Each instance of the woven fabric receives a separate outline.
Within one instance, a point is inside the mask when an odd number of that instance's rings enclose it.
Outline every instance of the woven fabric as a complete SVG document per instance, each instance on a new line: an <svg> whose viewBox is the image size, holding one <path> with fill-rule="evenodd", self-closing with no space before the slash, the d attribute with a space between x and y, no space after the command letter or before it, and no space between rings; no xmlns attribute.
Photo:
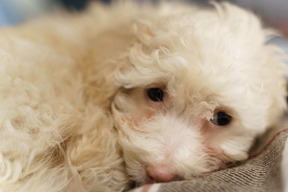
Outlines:
<svg viewBox="0 0 288 192"><path fill-rule="evenodd" d="M281 176L281 164L282 154L288 134L288 129L284 129L279 132L275 133L275 130L262 137L256 148L253 151L248 160L236 166L210 173L204 176L194 178L190 180L178 181L167 183L150 185L144 186L132 191L147 192L218 192L277 192L283 191L283 188Z"/></svg>

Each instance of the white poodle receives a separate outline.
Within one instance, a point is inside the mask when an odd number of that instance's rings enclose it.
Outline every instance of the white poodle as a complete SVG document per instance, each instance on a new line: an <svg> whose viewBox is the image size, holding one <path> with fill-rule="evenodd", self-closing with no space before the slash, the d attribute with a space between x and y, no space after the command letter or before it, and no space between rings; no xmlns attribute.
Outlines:
<svg viewBox="0 0 288 192"><path fill-rule="evenodd" d="M222 168L229 163L246 159L255 138L277 123L286 106L285 76L287 72L283 54L277 47L265 43L272 34L270 30L264 30L260 21L255 15L229 3L215 4L212 8L206 9L184 4L165 3L158 6L128 4L115 4L109 8L95 3L83 14L69 14L61 13L13 28L2 29L0 33L0 165L0 192L72 192L121 191L128 187L129 181L135 181L139 184L186 179Z"/></svg>

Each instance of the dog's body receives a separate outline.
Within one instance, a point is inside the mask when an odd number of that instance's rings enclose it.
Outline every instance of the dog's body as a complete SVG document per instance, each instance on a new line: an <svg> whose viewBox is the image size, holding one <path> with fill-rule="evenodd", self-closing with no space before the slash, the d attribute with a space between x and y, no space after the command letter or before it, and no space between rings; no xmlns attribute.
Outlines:
<svg viewBox="0 0 288 192"><path fill-rule="evenodd" d="M112 90L112 71L106 72L109 68L114 69L113 65L102 70L97 68L106 67L105 63L97 64L104 56L105 49L100 41L107 43L98 33L104 33L92 27L98 23L96 13L95 18L91 18L87 15L77 17L60 15L53 18L43 18L39 21L31 22L13 29L3 29L0 36L1 48L1 84L0 88L1 108L1 149L0 158L1 166L0 192L11 191L36 192L73 191L77 192L84 191L122 191L127 183L122 160L109 109L109 99L113 93L109 93L110 85Z"/></svg>
<svg viewBox="0 0 288 192"><path fill-rule="evenodd" d="M268 38L268 31L263 30L259 20L252 14L229 4L215 5L216 9L202 9L192 6L174 4L162 5L158 8L142 5L142 8L130 3L125 5L117 5L108 9L97 4L84 14L43 19L12 29L1 30L0 41L0 125L1 131L0 160L1 166L0 191L84 191L122 191L131 179L140 184L151 182L164 182L180 179L186 179L224 167L227 162L231 162L245 160L255 138L275 124L285 108L285 99L286 93L284 75L288 73L279 49L264 43Z"/></svg>

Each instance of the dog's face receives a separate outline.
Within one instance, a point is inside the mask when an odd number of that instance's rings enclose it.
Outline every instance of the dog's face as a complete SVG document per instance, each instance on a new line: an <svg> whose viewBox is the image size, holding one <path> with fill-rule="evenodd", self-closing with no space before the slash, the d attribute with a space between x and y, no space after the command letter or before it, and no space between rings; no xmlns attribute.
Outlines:
<svg viewBox="0 0 288 192"><path fill-rule="evenodd" d="M165 23L157 23L153 29L153 22L143 31L139 30L135 33L138 40L130 50L127 67L116 75L116 81L121 87L113 100L112 107L114 121L119 133L119 141L122 146L128 174L137 182L141 184L149 182L165 182L180 179L185 179L221 168L227 163L246 159L255 138L275 122L285 106L285 89L283 75L284 65L273 52L271 47L265 44L265 32L261 29L258 19L246 12L230 5L225 5L226 12L222 16L216 11L209 11L201 12L190 17L186 15L165 19ZM236 14L237 19L232 16Z"/></svg>

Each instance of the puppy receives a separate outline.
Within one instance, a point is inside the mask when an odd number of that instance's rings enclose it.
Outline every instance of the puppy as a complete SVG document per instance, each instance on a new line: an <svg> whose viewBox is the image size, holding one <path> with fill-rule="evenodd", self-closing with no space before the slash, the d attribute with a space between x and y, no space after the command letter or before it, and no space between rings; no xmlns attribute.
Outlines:
<svg viewBox="0 0 288 192"><path fill-rule="evenodd" d="M245 160L255 138L262 134L269 128L275 125L286 106L285 98L286 94L284 76L288 74L281 52L274 46L265 43L271 36L271 31L263 29L259 20L255 15L240 8L227 3L214 4L215 8L206 10L190 7L164 6L139 21L134 27L135 35L137 40L129 52L128 66L116 74L116 82L121 88L113 99L112 110L122 148L128 174L132 179L141 184L149 182L166 182L182 179L187 179L225 167L228 163Z"/></svg>
<svg viewBox="0 0 288 192"><path fill-rule="evenodd" d="M285 76L287 72L282 52L276 47L265 43L271 35L270 31L263 29L259 19L251 13L228 3L214 4L213 8L205 9L190 5L167 3L156 6L143 4L139 6L131 3L115 4L109 8L98 4L92 5L84 14L71 14L59 13L54 16L33 21L19 27L2 29L0 37L0 115L1 140L0 151L0 191L22 191L26 192L50 191L88 192L97 191L124 191L130 181L136 181L139 185L154 182L166 182L189 178L223 168L228 163L245 160L255 138L275 124L285 109Z"/></svg>

